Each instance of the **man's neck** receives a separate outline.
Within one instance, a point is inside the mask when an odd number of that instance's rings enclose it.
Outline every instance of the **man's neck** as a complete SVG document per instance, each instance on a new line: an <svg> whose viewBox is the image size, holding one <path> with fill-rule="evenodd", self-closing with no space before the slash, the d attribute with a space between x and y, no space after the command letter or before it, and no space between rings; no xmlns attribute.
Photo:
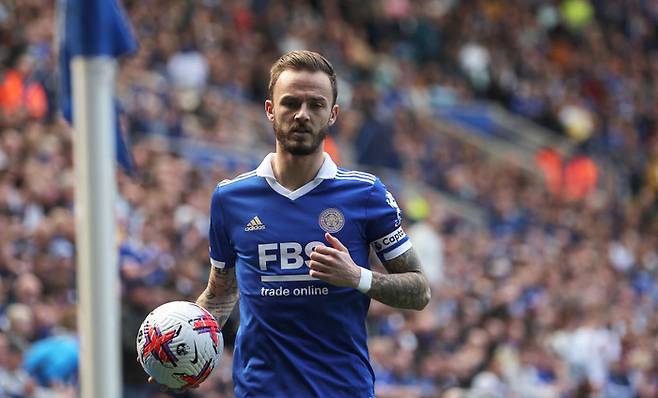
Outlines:
<svg viewBox="0 0 658 398"><path fill-rule="evenodd" d="M272 159L272 167L274 175L278 183L289 190L294 191L303 186L314 179L318 173L324 161L324 156L322 150L309 155L304 156L292 155L285 152L277 151Z"/></svg>

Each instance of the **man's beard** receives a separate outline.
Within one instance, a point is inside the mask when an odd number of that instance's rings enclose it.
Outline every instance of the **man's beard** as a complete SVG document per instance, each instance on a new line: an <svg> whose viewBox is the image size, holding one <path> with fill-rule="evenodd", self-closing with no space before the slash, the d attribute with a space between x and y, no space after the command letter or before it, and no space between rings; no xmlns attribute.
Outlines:
<svg viewBox="0 0 658 398"><path fill-rule="evenodd" d="M328 129L328 125L326 125L317 132L312 132L306 133L311 136L311 142L304 142L293 139L289 136L293 134L292 131L300 129L298 125L293 125L285 132L275 120L273 126L277 142L285 152L298 156L305 156L315 153L320 146L327 135Z"/></svg>

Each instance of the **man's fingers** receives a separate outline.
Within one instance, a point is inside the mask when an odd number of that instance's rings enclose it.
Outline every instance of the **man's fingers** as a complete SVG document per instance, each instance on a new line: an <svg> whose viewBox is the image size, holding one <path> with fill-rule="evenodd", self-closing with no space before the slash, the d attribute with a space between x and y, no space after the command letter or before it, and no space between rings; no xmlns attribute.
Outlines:
<svg viewBox="0 0 658 398"><path fill-rule="evenodd" d="M335 237L329 233L325 233L325 238L335 249L346 252L348 251L346 247Z"/></svg>
<svg viewBox="0 0 658 398"><path fill-rule="evenodd" d="M331 267L325 263L319 262L315 260L311 260L309 263L309 268L314 271L318 271L324 273L328 273L331 269Z"/></svg>
<svg viewBox="0 0 658 398"><path fill-rule="evenodd" d="M317 253L323 254L326 255L336 255L339 250L332 247L321 245L319 245L314 247L313 252L310 254Z"/></svg>
<svg viewBox="0 0 658 398"><path fill-rule="evenodd" d="M328 264L333 261L332 257L326 253L320 253L316 251L316 252L311 253L310 258L313 261L318 262L324 264Z"/></svg>
<svg viewBox="0 0 658 398"><path fill-rule="evenodd" d="M311 269L309 272L309 275L314 278L316 278L327 282L330 280L328 280L330 276L328 274L315 270Z"/></svg>

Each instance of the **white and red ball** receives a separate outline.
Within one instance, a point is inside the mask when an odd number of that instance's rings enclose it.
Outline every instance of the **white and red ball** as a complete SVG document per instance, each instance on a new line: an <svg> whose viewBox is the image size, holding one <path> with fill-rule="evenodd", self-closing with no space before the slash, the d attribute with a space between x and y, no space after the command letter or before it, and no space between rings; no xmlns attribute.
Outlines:
<svg viewBox="0 0 658 398"><path fill-rule="evenodd" d="M140 327L137 337L137 347L138 359L147 374L151 376L159 383L173 389L187 388L197 386L207 378L220 361L223 349L223 337L216 320L208 311L195 303L184 301L173 301L159 306L147 316Z"/></svg>

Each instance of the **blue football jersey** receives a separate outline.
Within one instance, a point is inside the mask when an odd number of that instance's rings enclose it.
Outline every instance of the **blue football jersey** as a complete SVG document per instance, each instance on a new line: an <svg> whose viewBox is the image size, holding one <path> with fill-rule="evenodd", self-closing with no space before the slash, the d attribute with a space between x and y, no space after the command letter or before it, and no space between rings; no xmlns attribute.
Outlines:
<svg viewBox="0 0 658 398"><path fill-rule="evenodd" d="M379 179L368 173L339 169L327 154L315 180L292 192L277 183L272 170L270 153L257 169L218 184L212 196L209 240L211 265L218 268L235 267L240 296L240 322L234 350L233 377L236 397L374 397L374 374L369 362L365 321L370 301L369 297L355 289L331 285L309 276L309 255L316 245L329 245L324 238L325 231L333 234L348 248L354 263L369 269L368 257L371 246L382 260L392 259L410 249L411 243L401 227L401 212L393 197Z"/></svg>

